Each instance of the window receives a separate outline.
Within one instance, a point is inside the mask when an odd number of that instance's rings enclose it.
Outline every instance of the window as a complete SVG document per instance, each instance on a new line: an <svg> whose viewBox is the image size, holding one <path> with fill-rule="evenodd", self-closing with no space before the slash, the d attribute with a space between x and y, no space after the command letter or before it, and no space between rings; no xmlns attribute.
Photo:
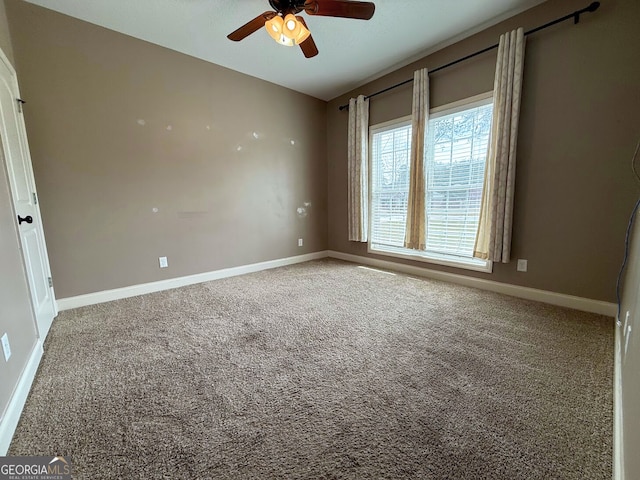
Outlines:
<svg viewBox="0 0 640 480"><path fill-rule="evenodd" d="M472 257L479 219L480 206L492 116L492 97L488 95L432 110L428 126L425 165L427 184L426 192L427 226L426 251L418 251L404 248L404 241L409 183L409 160L411 145L411 118L406 118L380 125L371 128L371 237L369 247L372 252L420 259L437 263L485 271L491 271L491 263Z"/></svg>
<svg viewBox="0 0 640 480"><path fill-rule="evenodd" d="M371 150L371 191L372 201L371 216L372 220L371 231L371 242L376 245L399 247L403 247L404 241L409 183L409 161L411 141L411 122L406 120L397 125L393 125L372 135Z"/></svg>

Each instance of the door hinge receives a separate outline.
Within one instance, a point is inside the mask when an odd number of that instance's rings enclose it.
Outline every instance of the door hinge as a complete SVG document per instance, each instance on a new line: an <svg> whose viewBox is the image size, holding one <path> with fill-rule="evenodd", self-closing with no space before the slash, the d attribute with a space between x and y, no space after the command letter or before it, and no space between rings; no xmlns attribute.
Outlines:
<svg viewBox="0 0 640 480"><path fill-rule="evenodd" d="M35 192L33 192L33 201L34 205L37 205L38 203L37 196Z"/></svg>
<svg viewBox="0 0 640 480"><path fill-rule="evenodd" d="M48 281L49 287L53 287L52 277L48 277Z"/></svg>
<svg viewBox="0 0 640 480"><path fill-rule="evenodd" d="M18 98L16 100L18 104L18 110L21 114L23 110L23 109L22 105L26 103L27 102L22 99Z"/></svg>

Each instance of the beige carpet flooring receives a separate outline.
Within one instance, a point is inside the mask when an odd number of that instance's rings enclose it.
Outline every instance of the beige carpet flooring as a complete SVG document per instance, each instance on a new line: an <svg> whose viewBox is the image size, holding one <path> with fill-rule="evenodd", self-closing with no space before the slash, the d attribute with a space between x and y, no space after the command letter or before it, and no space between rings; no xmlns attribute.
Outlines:
<svg viewBox="0 0 640 480"><path fill-rule="evenodd" d="M10 449L10 455L68 455L79 479L525 479L610 479L612 466L612 386L614 325L612 319L430 280L381 273L336 260L323 260L62 312L55 322L45 345L45 353Z"/></svg>

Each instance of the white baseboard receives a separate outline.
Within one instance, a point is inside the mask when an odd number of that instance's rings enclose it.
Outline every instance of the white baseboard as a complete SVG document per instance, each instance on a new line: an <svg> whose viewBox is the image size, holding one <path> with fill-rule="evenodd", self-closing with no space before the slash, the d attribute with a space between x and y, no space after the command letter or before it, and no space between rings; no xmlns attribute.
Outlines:
<svg viewBox="0 0 640 480"><path fill-rule="evenodd" d="M56 300L60 311L146 294L195 284L225 278L256 272L260 271L309 261L328 257L327 250L308 254L257 263L224 269L154 282L109 290L60 299Z"/></svg>
<svg viewBox="0 0 640 480"><path fill-rule="evenodd" d="M622 327L616 324L615 333L614 360L613 410L614 429L613 444L613 480L624 480L625 476L624 469L623 430L623 416L622 393L621 375L622 359Z"/></svg>
<svg viewBox="0 0 640 480"><path fill-rule="evenodd" d="M347 261L401 272L406 274L425 277L463 285L545 303L615 317L617 309L616 304L548 291L514 285L473 277L393 262L339 252L329 250L327 256Z"/></svg>
<svg viewBox="0 0 640 480"><path fill-rule="evenodd" d="M58 309L61 311L175 288L279 267L329 257L409 274L440 280L536 301L614 317L616 313L616 305L612 303L498 282L489 280L398 263L334 251L321 251L308 254L269 261L165 280L60 299L57 302Z"/></svg>
<svg viewBox="0 0 640 480"><path fill-rule="evenodd" d="M39 339L34 348L27 364L24 369L4 415L0 422L0 456L5 456L9 448L13 435L18 424L19 420L38 368L43 352L43 344Z"/></svg>

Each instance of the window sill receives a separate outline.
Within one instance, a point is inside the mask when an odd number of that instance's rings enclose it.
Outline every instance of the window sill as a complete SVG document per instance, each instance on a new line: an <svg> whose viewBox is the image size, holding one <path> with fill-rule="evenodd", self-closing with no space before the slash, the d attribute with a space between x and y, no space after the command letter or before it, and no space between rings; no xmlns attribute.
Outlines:
<svg viewBox="0 0 640 480"><path fill-rule="evenodd" d="M487 273L492 273L492 262L479 259L458 257L457 256L420 251L420 252L404 248L373 244L369 241L368 246L368 252L375 254L394 257L423 262L446 266Z"/></svg>

